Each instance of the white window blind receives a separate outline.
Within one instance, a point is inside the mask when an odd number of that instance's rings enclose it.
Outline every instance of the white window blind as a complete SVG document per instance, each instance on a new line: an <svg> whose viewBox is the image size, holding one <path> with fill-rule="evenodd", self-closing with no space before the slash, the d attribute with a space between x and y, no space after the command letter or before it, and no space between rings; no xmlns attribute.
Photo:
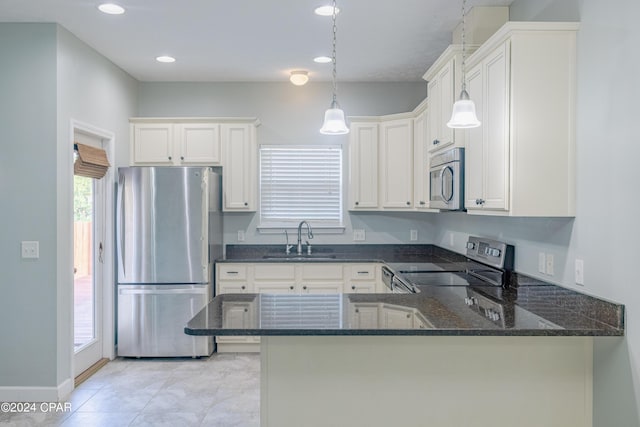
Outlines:
<svg viewBox="0 0 640 427"><path fill-rule="evenodd" d="M313 226L342 227L342 148L338 146L308 146L262 145L260 149L260 226L276 227L296 226L302 220L308 220Z"/></svg>

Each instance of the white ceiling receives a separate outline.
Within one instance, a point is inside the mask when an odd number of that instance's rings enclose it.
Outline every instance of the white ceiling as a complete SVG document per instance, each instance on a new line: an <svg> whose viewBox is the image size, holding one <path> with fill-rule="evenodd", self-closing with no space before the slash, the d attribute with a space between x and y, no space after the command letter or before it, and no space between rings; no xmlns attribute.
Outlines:
<svg viewBox="0 0 640 427"><path fill-rule="evenodd" d="M140 81L286 81L291 70L308 69L311 81L326 81L331 79L331 64L316 64L311 60L318 55L331 55L331 18L313 14L314 7L330 3L330 0L110 0L125 7L128 12L118 16L105 15L96 9L101 0L0 0L0 22L57 22ZM338 16L337 66L339 81L420 81L423 74L451 41L451 32L460 20L461 0L337 0L341 12ZM468 0L468 6L508 6L513 0ZM159 64L154 58L160 55L170 55L178 58L174 64Z"/></svg>

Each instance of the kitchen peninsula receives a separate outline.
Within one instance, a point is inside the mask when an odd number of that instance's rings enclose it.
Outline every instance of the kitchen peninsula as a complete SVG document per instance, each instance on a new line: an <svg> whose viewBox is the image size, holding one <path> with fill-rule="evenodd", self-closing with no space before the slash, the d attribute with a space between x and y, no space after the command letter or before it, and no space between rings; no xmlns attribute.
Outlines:
<svg viewBox="0 0 640 427"><path fill-rule="evenodd" d="M441 286L417 285L415 294L247 294L224 294L218 296L187 325L184 332L194 335L239 336L261 336L261 426L365 425L496 426L592 426L592 336L623 336L624 307L515 273L510 286L497 294L486 286ZM461 262L460 256L430 245L415 246L373 245L359 256L348 250L334 250L331 258L319 258L308 263L379 261L391 267L420 259L443 265L449 262ZM225 310L242 310L248 323L241 328L225 323ZM250 263L273 262L256 248L246 248L243 259ZM501 304L500 322L488 317L485 300ZM232 248L226 261L240 262Z"/></svg>

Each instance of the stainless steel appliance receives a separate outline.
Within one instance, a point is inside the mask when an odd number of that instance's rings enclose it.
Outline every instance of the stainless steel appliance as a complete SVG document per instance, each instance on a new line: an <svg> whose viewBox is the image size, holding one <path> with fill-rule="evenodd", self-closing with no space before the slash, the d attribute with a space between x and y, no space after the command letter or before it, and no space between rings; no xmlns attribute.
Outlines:
<svg viewBox="0 0 640 427"><path fill-rule="evenodd" d="M445 210L464 210L464 148L454 148L432 157L429 170L430 202L430 207Z"/></svg>
<svg viewBox="0 0 640 427"><path fill-rule="evenodd" d="M116 237L117 257L117 343L118 355L136 357L172 357L189 356L193 357L210 355L213 350L212 338L188 336L184 332L185 324L212 299L212 260L222 255L222 233L220 176L207 167L129 167L119 169L118 174Z"/></svg>

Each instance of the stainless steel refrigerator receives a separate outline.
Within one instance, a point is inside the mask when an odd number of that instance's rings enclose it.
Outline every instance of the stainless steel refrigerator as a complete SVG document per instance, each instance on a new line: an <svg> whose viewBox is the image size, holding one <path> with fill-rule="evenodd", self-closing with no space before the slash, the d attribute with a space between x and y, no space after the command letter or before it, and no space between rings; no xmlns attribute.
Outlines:
<svg viewBox="0 0 640 427"><path fill-rule="evenodd" d="M210 355L214 349L212 337L195 337L184 334L185 324L213 297L212 260L222 255L222 229L220 176L207 167L119 167L116 205L117 291L117 352L119 356L142 357L193 357Z"/></svg>

